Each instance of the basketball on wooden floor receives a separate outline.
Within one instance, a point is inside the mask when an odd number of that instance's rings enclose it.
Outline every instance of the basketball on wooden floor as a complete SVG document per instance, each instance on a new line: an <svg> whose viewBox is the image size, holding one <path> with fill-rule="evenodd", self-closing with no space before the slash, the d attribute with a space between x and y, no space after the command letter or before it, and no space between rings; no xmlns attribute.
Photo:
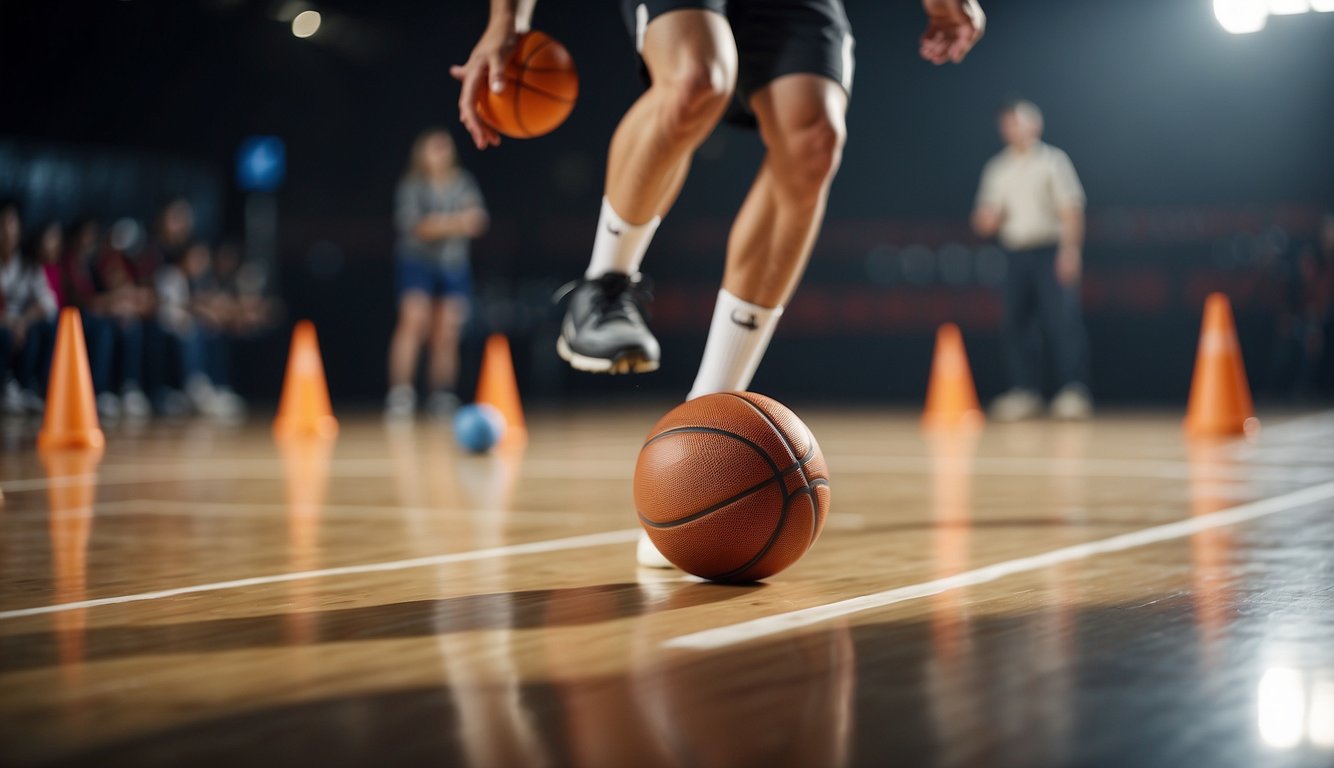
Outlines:
<svg viewBox="0 0 1334 768"><path fill-rule="evenodd" d="M640 521L659 551L672 563L686 572L712 580L734 582L754 581L776 574L797 561L818 538L829 510L831 494L826 464L814 435L792 411L771 398L748 392L710 394L687 402L670 411L653 428L639 454L634 481L634 495Z"/></svg>
<svg viewBox="0 0 1334 768"><path fill-rule="evenodd" d="M482 120L502 135L513 138L531 138L545 135L561 125L573 109L578 93L578 78L572 57L561 43L539 30L520 34L505 64L504 78L506 87L498 93L484 87L478 96L477 109Z"/></svg>

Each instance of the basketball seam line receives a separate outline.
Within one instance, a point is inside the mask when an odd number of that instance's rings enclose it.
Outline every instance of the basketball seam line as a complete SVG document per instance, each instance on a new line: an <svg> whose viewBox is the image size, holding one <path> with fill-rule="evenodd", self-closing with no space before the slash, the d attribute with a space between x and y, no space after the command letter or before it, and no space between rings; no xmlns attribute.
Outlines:
<svg viewBox="0 0 1334 768"><path fill-rule="evenodd" d="M716 577L720 579L732 578L747 571L758 563L769 553L779 537L786 522L791 500L803 492L811 492L811 484L804 471L804 466L797 454L794 447L780 428L768 415L749 400L734 392L722 393L740 400L761 416L783 444L792 458L798 462L798 469L801 473L804 487L803 491L788 493L784 479L786 473L779 477L780 490L783 494L783 504L778 521L770 538L756 555L742 567ZM812 503L813 516L818 513L818 504ZM814 456L814 441L812 441L811 455ZM816 501L812 495L812 502ZM812 522L814 528L814 516Z"/></svg>
<svg viewBox="0 0 1334 768"><path fill-rule="evenodd" d="M548 90L523 82L511 77L506 79L512 81L513 86L517 88L531 90L551 100L567 104L572 104L576 102L578 98L567 98L556 94ZM524 69L524 73L536 71L537 70Z"/></svg>
<svg viewBox="0 0 1334 768"><path fill-rule="evenodd" d="M756 406L749 400L734 392L725 392L724 394L740 400L762 417L769 425L782 443L791 457L797 464L793 469L802 469L802 462L796 451L794 446L781 429L768 414ZM802 475L803 481L807 481L803 470Z"/></svg>
<svg viewBox="0 0 1334 768"><path fill-rule="evenodd" d="M788 495L786 485L781 480L791 472L806 466L815 456L815 447L811 444L811 448L801 460L787 468L775 469L775 476L767 480L762 480L727 500L721 501L709 508L678 520L673 520L668 523L658 523L639 514L639 521L650 528L667 529L674 528L694 521L718 511L727 505L734 504L769 484L778 481L779 491L783 496L784 505L791 497L807 491L799 491ZM713 431L706 427L676 427L653 437L645 445L650 445L660 438L682 432ZM741 436L722 428L715 432L744 441L748 441ZM762 457L764 454L757 445L751 444ZM778 467L778 464L771 463L769 467ZM816 483L807 483L808 487Z"/></svg>
<svg viewBox="0 0 1334 768"><path fill-rule="evenodd" d="M683 518L664 523L655 522L647 519L641 514L640 519L643 524L656 529L671 529L697 520L734 503L762 489L766 486L775 482L775 478L769 478L729 498L706 509Z"/></svg>
<svg viewBox="0 0 1334 768"><path fill-rule="evenodd" d="M754 486L743 493L703 511L694 513L688 517L662 524L649 521L641 514L637 514L642 523L656 529L668 529L697 520L745 497L759 490L771 482L777 482L785 504L787 496L782 481L784 475L778 466L762 447L742 436L729 431L711 427L695 426L682 426L665 431L649 439L645 444L645 448L655 442L671 435L690 432L716 434L731 438L748 446L770 466L775 476Z"/></svg>
<svg viewBox="0 0 1334 768"><path fill-rule="evenodd" d="M513 106L515 119L519 126L530 139L534 136L533 132L528 130L524 124L521 112L519 99L522 89L521 85L523 77L527 70L527 62L543 48L553 41L552 37L542 42L525 56L523 61L520 65L520 69L516 77L516 86L521 86L514 89Z"/></svg>
<svg viewBox="0 0 1334 768"><path fill-rule="evenodd" d="M745 438L725 430L704 427L684 426L670 429L658 434L646 441L645 447L660 439L676 433L692 431L712 431L722 434L734 436L745 441ZM812 440L812 447L800 460L783 468L778 468L777 464L771 461L771 465L782 477L794 471L803 468L815 457L815 447L814 440ZM766 455L760 447L754 446L762 455ZM795 451L789 450L790 455Z"/></svg>

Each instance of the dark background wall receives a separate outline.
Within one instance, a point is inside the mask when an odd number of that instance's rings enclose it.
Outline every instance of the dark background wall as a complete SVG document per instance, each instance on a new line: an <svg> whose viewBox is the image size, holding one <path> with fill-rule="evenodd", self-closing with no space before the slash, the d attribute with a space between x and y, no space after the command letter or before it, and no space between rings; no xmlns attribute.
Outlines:
<svg viewBox="0 0 1334 768"><path fill-rule="evenodd" d="M848 147L814 265L754 386L781 396L913 400L922 394L934 326L948 319L963 325L983 395L1000 390L996 253L965 230L980 165L999 148L991 115L1002 97L1021 93L1045 108L1049 140L1071 153L1090 196L1086 291L1097 395L1108 401L1174 401L1183 398L1204 294L1226 289L1237 304L1252 378L1261 390L1286 391L1275 326L1287 259L1314 236L1321 212L1334 206L1334 13L1276 18L1258 35L1229 36L1214 21L1208 0L1014 0L991 4L988 35L963 66L935 68L915 56L922 10L918 3L848 0L858 59ZM24 152L42 151L96 166L104 157L138 157L137 172L158 179L164 167L202 169L214 183L192 186L206 237L239 236L244 198L230 184L232 153L248 134L277 134L288 144L288 180L281 192L281 292L295 315L318 321L336 399L371 400L383 390L381 363L393 316L389 200L413 135L428 125L456 126L456 88L446 67L464 59L486 16L483 2L319 2L325 23L314 39L298 40L273 16L276 4L238 0L94 0L78 3L7 0L0 8L0 139ZM649 255L667 366L663 372L631 381L590 378L565 371L550 351L556 317L546 303L550 291L582 269L595 223L607 138L639 87L629 41L614 2L543 0L534 23L568 44L582 72L581 100L569 122L549 138L461 152L491 203L496 226L475 248L482 290L475 331L510 331L529 396L561 399L653 390L679 395L693 376L718 278L728 222L744 194L762 151L754 134L723 127L706 144L685 191ZM0 152L0 196L16 194L61 216L89 213L148 217L173 184L146 180L132 199L91 182L51 199ZM237 372L243 392L274 396L284 347L281 333L254 346Z"/></svg>

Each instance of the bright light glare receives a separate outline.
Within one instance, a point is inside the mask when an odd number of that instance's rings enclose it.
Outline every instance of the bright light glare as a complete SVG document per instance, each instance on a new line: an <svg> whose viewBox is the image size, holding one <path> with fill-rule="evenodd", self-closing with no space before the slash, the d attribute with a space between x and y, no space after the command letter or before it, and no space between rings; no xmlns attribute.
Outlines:
<svg viewBox="0 0 1334 768"><path fill-rule="evenodd" d="M1309 741L1315 746L1325 749L1334 749L1334 679L1328 680L1317 680L1312 687L1307 729Z"/></svg>
<svg viewBox="0 0 1334 768"><path fill-rule="evenodd" d="M1268 15L1264 0L1214 0L1213 7L1216 18L1222 27L1227 31L1234 34L1242 34L1256 32L1264 27Z"/></svg>
<svg viewBox="0 0 1334 768"><path fill-rule="evenodd" d="M1258 725L1262 739L1269 746L1283 749L1295 747L1303 739L1306 706L1302 676L1298 671L1286 668L1270 668L1265 671L1259 683L1257 695Z"/></svg>
<svg viewBox="0 0 1334 768"><path fill-rule="evenodd" d="M314 10L306 10L296 15L292 22L292 33L295 37L302 38L308 38L314 35L319 29L321 22L321 16L319 12Z"/></svg>
<svg viewBox="0 0 1334 768"><path fill-rule="evenodd" d="M1310 4L1313 10L1320 12L1334 12L1334 0L1310 0Z"/></svg>
<svg viewBox="0 0 1334 768"><path fill-rule="evenodd" d="M1275 15L1288 15L1304 13L1310 9L1310 5L1308 0L1268 0L1268 13Z"/></svg>

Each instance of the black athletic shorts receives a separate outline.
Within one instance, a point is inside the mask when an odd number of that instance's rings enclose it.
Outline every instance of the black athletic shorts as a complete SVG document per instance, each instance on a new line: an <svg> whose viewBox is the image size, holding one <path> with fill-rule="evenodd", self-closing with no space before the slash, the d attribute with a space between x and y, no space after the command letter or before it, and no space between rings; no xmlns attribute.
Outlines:
<svg viewBox="0 0 1334 768"><path fill-rule="evenodd" d="M645 29L653 19L667 12L686 9L708 10L726 16L737 44L739 63L736 99L726 118L731 122L754 126L756 121L749 107L750 98L756 91L781 76L802 73L823 76L838 83L850 94L854 65L853 54L854 40L841 0L622 0L623 14L634 39L637 53L642 48ZM648 74L641 59L641 71L647 83Z"/></svg>

